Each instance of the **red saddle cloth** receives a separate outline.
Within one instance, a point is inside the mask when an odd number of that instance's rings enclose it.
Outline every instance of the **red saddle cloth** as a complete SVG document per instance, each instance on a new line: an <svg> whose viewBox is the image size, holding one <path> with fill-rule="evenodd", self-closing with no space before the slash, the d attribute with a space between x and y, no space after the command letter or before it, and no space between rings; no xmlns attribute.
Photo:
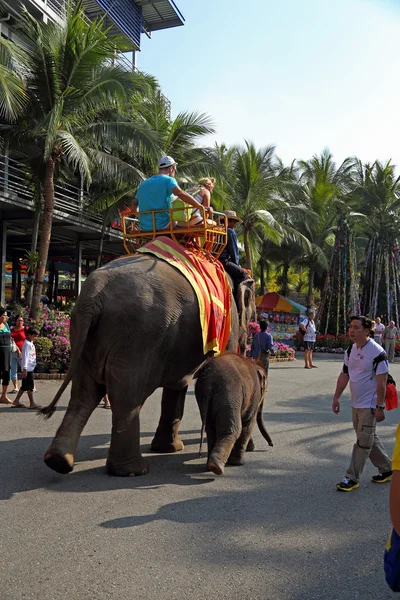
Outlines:
<svg viewBox="0 0 400 600"><path fill-rule="evenodd" d="M167 262L177 269L185 276L192 286L198 301L203 340L204 355L211 351L218 354L224 351L228 342L231 326L231 292L229 283L223 265L214 259L209 259L201 253L192 251L164 236L159 236L138 250L141 253L150 253Z"/></svg>

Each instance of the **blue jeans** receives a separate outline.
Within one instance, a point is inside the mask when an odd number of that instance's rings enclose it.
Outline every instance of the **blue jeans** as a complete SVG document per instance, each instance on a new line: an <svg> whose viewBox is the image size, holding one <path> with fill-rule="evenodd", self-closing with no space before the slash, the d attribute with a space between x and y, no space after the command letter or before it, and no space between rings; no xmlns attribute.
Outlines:
<svg viewBox="0 0 400 600"><path fill-rule="evenodd" d="M11 380L16 382L17 378L18 366L20 366L20 359L17 352L13 352L12 354L11 369Z"/></svg>

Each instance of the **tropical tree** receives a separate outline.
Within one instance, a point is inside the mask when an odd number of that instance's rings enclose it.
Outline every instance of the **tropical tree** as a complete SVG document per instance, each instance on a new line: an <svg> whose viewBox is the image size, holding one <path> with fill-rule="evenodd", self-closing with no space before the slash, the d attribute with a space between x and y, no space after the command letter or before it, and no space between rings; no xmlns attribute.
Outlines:
<svg viewBox="0 0 400 600"><path fill-rule="evenodd" d="M23 147L29 159L39 164L38 175L41 179L44 191L38 266L36 270L32 306L33 317L37 314L49 249L54 208L54 185L67 175L79 177L88 186L95 168L110 177L138 180L144 176L138 169L110 153L112 145L124 142L127 151L136 149L139 143L142 151L154 152L158 139L144 121L122 116L132 95L143 86L143 77L124 70L114 61L116 52L128 49L124 39L108 36L102 22L98 21L88 24L84 18L81 2L67 2L65 21L61 24L37 22L26 10L22 14L18 32L20 45L0 37L0 133L11 149L16 146Z"/></svg>
<svg viewBox="0 0 400 600"><path fill-rule="evenodd" d="M347 212L345 198L351 188L353 175L356 161L352 158L348 158L337 168L332 155L328 150L324 150L320 155L314 155L310 161L299 160L297 164L299 171L297 182L293 185L292 192L293 196L298 202L307 207L317 217L312 219L306 219L299 225L300 231L308 238L311 248L303 253L301 261L303 265L308 268L308 306L312 305L314 282L316 273L322 273L328 269L329 262L335 239L335 233L338 220L342 214Z"/></svg>
<svg viewBox="0 0 400 600"><path fill-rule="evenodd" d="M351 196L351 202L365 214L366 220L361 224L364 234L368 241L365 253L361 300L361 308L364 313L372 316L384 314L388 320L393 317L399 322L398 304L400 297L398 234L400 226L400 176L396 175L395 168L390 161L383 163L376 161L372 164L363 164L358 160L355 176L355 188Z"/></svg>
<svg viewBox="0 0 400 600"><path fill-rule="evenodd" d="M146 94L137 94L133 97L130 110L133 118L142 118L152 130L157 133L163 154L172 156L178 164L178 173L180 181L191 181L195 177L208 170L209 163L206 149L199 145L202 137L215 133L212 120L208 115L195 112L181 112L175 118L171 119L166 100L157 87ZM145 158L140 152L130 157L147 176L151 176L155 171L159 155Z"/></svg>
<svg viewBox="0 0 400 600"><path fill-rule="evenodd" d="M296 240L301 244L308 246L307 240L292 224L293 212L303 209L290 206L289 202L284 199L284 190L291 180L291 168L285 168L275 155L275 148L271 146L257 150L253 144L246 141L244 148L237 147L229 148L218 145L210 155L214 170L220 181L216 191L216 196L220 198L220 202L224 207L235 211L242 221L241 227L239 231L243 240L247 268L253 271L253 266L260 254L263 241L267 239L279 245L284 240Z"/></svg>

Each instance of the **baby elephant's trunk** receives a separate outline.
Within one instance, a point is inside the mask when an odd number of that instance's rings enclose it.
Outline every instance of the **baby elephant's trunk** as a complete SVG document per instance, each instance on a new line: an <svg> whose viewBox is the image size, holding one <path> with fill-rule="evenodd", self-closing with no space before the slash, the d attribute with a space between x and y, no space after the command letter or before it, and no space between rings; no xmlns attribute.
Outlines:
<svg viewBox="0 0 400 600"><path fill-rule="evenodd" d="M265 425L263 419L263 401L264 403L263 399L260 403L257 413L257 424L260 431L265 440L267 441L269 446L273 446L272 440L267 431L266 430Z"/></svg>

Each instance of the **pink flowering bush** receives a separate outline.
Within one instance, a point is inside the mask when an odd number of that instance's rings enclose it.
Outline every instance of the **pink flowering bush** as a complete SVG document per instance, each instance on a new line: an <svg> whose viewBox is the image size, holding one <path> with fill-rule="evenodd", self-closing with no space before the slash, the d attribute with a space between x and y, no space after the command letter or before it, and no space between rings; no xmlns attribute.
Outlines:
<svg viewBox="0 0 400 600"><path fill-rule="evenodd" d="M260 332L260 327L258 323L256 322L249 322L248 325L248 335L249 337L253 337L256 333Z"/></svg>
<svg viewBox="0 0 400 600"><path fill-rule="evenodd" d="M33 327L39 331L39 338L36 344L37 360L37 370L42 372L51 369L66 370L70 363L70 356L71 352L69 339L70 319L68 315L56 309L53 309L46 306L40 309L37 320L31 319L29 309L18 305L12 306L10 321L10 326L13 326L17 315L22 315L24 319L26 327Z"/></svg>
<svg viewBox="0 0 400 600"><path fill-rule="evenodd" d="M279 342L273 344L274 352L275 356L278 358L285 358L294 357L295 351L294 349L283 343Z"/></svg>

